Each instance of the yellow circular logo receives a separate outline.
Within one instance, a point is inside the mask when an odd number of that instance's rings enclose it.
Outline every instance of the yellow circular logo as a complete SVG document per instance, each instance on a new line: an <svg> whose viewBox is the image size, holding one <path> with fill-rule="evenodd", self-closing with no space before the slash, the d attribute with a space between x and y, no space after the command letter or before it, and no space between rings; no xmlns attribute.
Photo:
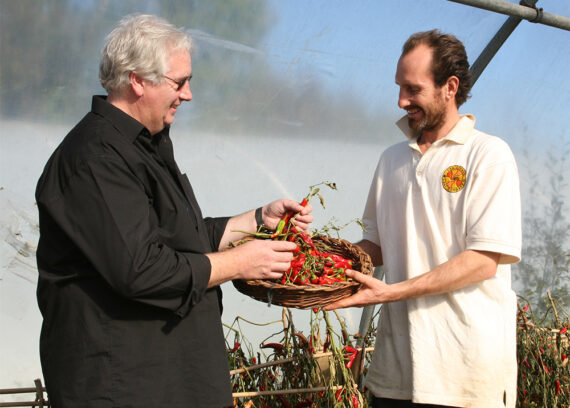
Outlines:
<svg viewBox="0 0 570 408"><path fill-rule="evenodd" d="M462 166L454 165L447 168L444 172L442 178L442 184L444 189L449 192L454 193L462 190L465 184L466 178L466 170Z"/></svg>

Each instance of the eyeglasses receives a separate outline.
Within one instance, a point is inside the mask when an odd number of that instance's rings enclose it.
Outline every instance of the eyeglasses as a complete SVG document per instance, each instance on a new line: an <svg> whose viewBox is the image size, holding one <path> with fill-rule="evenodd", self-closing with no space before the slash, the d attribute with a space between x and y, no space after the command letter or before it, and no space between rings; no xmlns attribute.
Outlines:
<svg viewBox="0 0 570 408"><path fill-rule="evenodd" d="M163 75L163 77L173 82L177 85L175 89L178 91L182 90L182 89L188 80L188 83L191 78L191 76L183 78L184 79L178 80L178 81L165 75Z"/></svg>

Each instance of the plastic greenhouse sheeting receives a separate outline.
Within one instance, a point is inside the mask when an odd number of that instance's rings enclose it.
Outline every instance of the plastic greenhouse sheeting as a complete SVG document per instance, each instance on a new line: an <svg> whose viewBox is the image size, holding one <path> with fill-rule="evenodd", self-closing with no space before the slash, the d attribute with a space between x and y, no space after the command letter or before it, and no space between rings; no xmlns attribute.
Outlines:
<svg viewBox="0 0 570 408"><path fill-rule="evenodd" d="M472 63L508 17L444 0L360 1L356 2L251 0L245 1L120 1L108 2L69 0L42 2L25 0L3 3L0 9L0 57L2 73L0 80L0 224L2 239L0 243L0 367L0 387L24 386L41 375L38 352L38 340L41 321L35 298L36 271L34 254L38 236L34 194L35 184L50 154L70 128L90 109L91 95L104 93L98 82L98 57L106 35L123 15L133 12L157 14L188 30L194 38L192 101L181 106L171 131L179 167L188 174L205 216L238 214L281 197L301 200L311 185L324 181L337 182L338 191L323 190L325 210L315 202L315 229L332 220L339 226L361 215L374 168L383 149L402 138L394 124L404 113L397 105L398 89L394 82L395 68L404 41L414 32L436 28L455 35L464 42ZM505 138L515 153L520 167L524 213L545 214L551 209L553 194L562 201L562 214L568 211L568 186L564 162L570 135L566 125L570 103L570 34L563 30L522 21L490 63L472 90L472 97L459 111L476 115L478 129ZM224 322L231 322L237 314L261 323L280 319L280 307L269 307L237 293L231 284L224 284ZM570 17L570 3L553 0L540 0L538 5L551 13ZM353 331L358 330L361 308L341 311ZM352 242L360 239L360 228L353 223L340 233ZM252 334L252 340L264 335L262 328ZM303 320L303 310L294 312Z"/></svg>

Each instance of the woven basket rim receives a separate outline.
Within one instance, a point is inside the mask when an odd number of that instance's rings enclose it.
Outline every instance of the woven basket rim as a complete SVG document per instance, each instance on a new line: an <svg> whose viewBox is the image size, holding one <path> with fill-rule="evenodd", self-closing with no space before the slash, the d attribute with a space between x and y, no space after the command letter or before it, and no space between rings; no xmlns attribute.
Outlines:
<svg viewBox="0 0 570 408"><path fill-rule="evenodd" d="M361 284L351 279L333 284L306 284L302 285L284 284L270 280L232 280L234 286L238 291L259 301L271 304L304 309L304 308L321 307L347 297L356 292ZM367 275L372 275L373 267L370 256L359 247L344 239L318 235L311 238L315 241L326 241L333 244L336 248L332 248L331 252L341 254L354 262L359 268L354 268Z"/></svg>

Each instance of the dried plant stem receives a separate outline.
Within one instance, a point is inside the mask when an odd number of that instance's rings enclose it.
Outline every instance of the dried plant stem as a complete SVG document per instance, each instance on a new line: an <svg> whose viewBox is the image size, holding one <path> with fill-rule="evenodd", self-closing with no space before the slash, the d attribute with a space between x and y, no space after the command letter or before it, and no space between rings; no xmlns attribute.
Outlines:
<svg viewBox="0 0 570 408"><path fill-rule="evenodd" d="M326 387L322 386L320 387L316 387L295 389L277 390L262 391L240 392L234 393L232 394L234 398L252 397L259 396L282 395L289 394L312 393L331 390L335 391L344 387L345 386L330 386Z"/></svg>
<svg viewBox="0 0 570 408"><path fill-rule="evenodd" d="M250 366L232 370L228 373L231 375L234 375L259 369L272 366L275 366L292 362L296 360L300 359L300 357L292 357L290 358L286 358L273 361ZM315 353L311 356L316 359L321 357L332 356L334 352L322 352L320 353ZM370 352L374 350L374 347L368 347L363 350L366 352ZM357 350L361 351L363 349L357 347Z"/></svg>
<svg viewBox="0 0 570 408"><path fill-rule="evenodd" d="M559 318L558 312L551 294L550 290L548 290L547 293L547 295L552 306L554 314L557 327L560 327L561 325Z"/></svg>

